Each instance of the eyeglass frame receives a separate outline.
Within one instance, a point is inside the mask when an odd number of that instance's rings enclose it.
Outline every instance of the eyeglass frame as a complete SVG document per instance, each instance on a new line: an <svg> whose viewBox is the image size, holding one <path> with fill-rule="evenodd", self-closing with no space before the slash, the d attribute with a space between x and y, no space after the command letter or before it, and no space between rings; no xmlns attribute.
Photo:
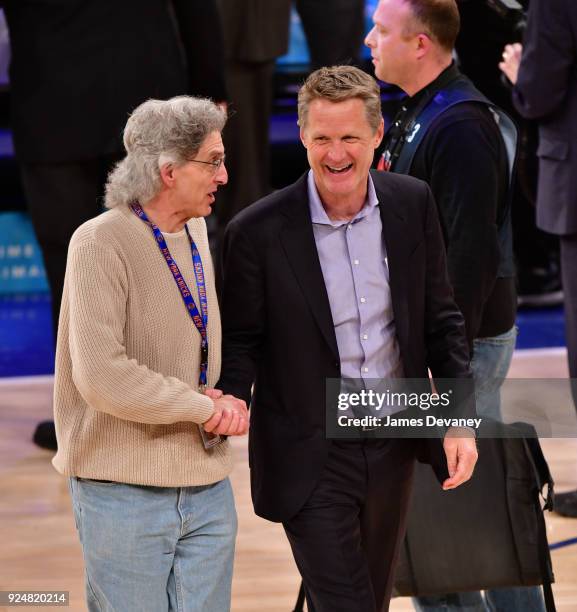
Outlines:
<svg viewBox="0 0 577 612"><path fill-rule="evenodd" d="M194 159L190 159L186 161L188 161L212 166L213 170L213 174L216 174L225 162L226 155L223 156L213 161L206 161Z"/></svg>

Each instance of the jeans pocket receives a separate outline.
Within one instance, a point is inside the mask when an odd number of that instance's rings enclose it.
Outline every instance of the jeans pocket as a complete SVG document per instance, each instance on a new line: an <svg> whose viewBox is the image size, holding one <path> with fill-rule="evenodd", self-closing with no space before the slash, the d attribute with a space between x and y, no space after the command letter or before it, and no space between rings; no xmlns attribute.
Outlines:
<svg viewBox="0 0 577 612"><path fill-rule="evenodd" d="M71 477L68 482L71 499L72 506L75 525L81 541L82 541L81 532L81 513L80 506L76 498L78 493L76 486L76 477Z"/></svg>
<svg viewBox="0 0 577 612"><path fill-rule="evenodd" d="M118 482L106 480L90 479L77 477L76 480L81 483L91 485L105 487L111 486L119 484Z"/></svg>

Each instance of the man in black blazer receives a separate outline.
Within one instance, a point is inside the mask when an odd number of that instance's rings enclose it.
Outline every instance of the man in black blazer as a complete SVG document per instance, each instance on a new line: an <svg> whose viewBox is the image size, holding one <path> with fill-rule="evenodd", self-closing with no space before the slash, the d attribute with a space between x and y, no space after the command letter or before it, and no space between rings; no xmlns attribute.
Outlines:
<svg viewBox="0 0 577 612"><path fill-rule="evenodd" d="M500 67L513 84L513 103L520 114L528 119L537 120L539 125L539 175L537 199L537 223L540 229L560 236L561 268L564 293L566 333L570 377L577 380L577 152L575 148L577 136L577 4L573 0L531 0L523 48L520 44L506 45ZM577 517L577 492L556 494L555 510L566 516ZM573 386L573 398L577 407L577 388Z"/></svg>
<svg viewBox="0 0 577 612"><path fill-rule="evenodd" d="M296 0L295 6L301 20L306 39L310 57L311 69L340 64L349 64L360 65L361 57L362 43L365 31L365 0L332 0L328 11L325 0Z"/></svg>
<svg viewBox="0 0 577 612"><path fill-rule="evenodd" d="M387 608L392 586L392 571L402 537L418 440L380 439L328 440L325 433L326 379L344 377L360 379L396 377L427 378L428 367L436 378L469 378L468 353L462 316L455 304L447 276L444 248L435 206L427 184L408 177L368 172L383 134L379 89L372 77L352 66L319 69L309 77L299 93L299 126L312 170L293 184L251 205L232 220L225 235L222 313L223 331L223 362L219 389L250 401L253 382L249 452L253 501L257 515L283 523L305 586L309 609L318 612L372 612ZM476 459L475 441L461 431L450 431L444 443L450 477L442 484L447 490L470 478Z"/></svg>
<svg viewBox="0 0 577 612"><path fill-rule="evenodd" d="M0 0L6 15L11 41L10 83L11 87L11 125L28 209L42 252L52 299L53 336L56 340L69 240L77 227L101 212L106 175L123 155L122 134L129 113L148 98L166 99L183 94L210 97L216 102L225 102L225 92L221 26L215 0L124 0L120 3L113 0ZM44 422L38 427L34 439L39 446L56 450L56 440L53 422Z"/></svg>
<svg viewBox="0 0 577 612"><path fill-rule="evenodd" d="M54 333L57 327L69 239L78 226L101 212L104 182L110 167L123 156L122 133L130 112L148 98L166 99L183 93L209 97L218 103L226 99L225 90L221 28L215 0L153 0L147 1L79 0L0 0L6 15L11 41L11 121L16 155L21 168L28 209L42 250L52 297Z"/></svg>
<svg viewBox="0 0 577 612"><path fill-rule="evenodd" d="M291 0L217 0L223 27L225 70L230 116L223 133L223 139L227 153L227 170L229 174L229 181L219 194L216 214L222 231L235 214L252 202L270 192L270 153L269 138L270 118L273 107L273 79L276 60L288 51L289 43Z"/></svg>

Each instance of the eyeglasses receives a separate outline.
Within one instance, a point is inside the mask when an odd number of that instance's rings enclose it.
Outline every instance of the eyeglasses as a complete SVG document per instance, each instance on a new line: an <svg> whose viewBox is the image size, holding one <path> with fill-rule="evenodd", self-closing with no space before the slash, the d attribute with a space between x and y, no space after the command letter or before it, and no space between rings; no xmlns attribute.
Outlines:
<svg viewBox="0 0 577 612"><path fill-rule="evenodd" d="M205 161L193 159L189 160L188 161L207 165L212 166L212 173L215 175L224 163L225 161L225 156L222 156L222 157L213 161Z"/></svg>

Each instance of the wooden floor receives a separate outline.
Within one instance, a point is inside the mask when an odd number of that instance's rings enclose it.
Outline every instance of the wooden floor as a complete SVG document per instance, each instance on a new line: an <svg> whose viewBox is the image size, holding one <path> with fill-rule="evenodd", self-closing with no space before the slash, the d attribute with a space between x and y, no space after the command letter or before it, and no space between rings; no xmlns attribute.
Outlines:
<svg viewBox="0 0 577 612"><path fill-rule="evenodd" d="M37 421L51 417L51 381L13 381L0 383L0 590L69 590L71 611L85 611L83 596L83 570L81 552L72 517L66 481L50 466L51 454L34 446L29 439ZM237 463L232 476L239 518L239 531L233 589L233 612L290 612L295 601L299 579L284 536L279 526L260 519L253 514L250 500L246 444L246 439L235 439L233 445ZM577 544L552 552L556 582L554 589L559 612L577 612ZM554 475L558 491L577 488L577 439L549 439L542 443ZM565 354L534 351L516 355L510 375L514 377L566 377ZM566 519L549 514L547 521L549 539L551 543L577 536L577 519ZM393 601L390 609L395 612L414 610L409 599L401 598Z"/></svg>

